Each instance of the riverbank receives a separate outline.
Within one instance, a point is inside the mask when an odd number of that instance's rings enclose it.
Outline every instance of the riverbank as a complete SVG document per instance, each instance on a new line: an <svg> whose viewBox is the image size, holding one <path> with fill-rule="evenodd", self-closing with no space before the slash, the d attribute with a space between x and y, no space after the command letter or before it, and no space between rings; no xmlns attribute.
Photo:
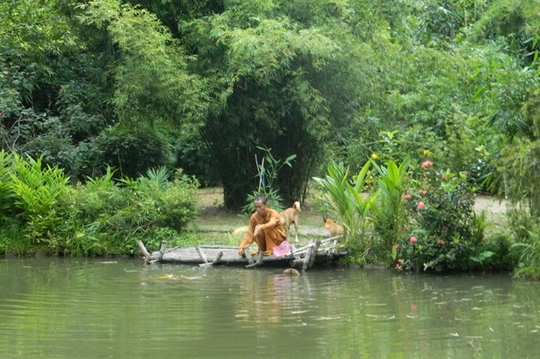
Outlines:
<svg viewBox="0 0 540 359"><path fill-rule="evenodd" d="M221 236L228 235L227 240L229 242L235 238L230 238L232 232L237 228L246 225L248 220L247 216L225 209L223 199L223 192L222 188L217 187L199 189L198 194L197 209L199 213L199 217L194 223L195 230L204 232L215 233L216 236ZM477 214L484 212L486 215L486 230L488 233L497 231L506 225L506 214L508 201L504 200L500 200L491 196L480 195L476 196L474 207ZM301 243L307 241L314 236L324 237L329 235L328 231L323 227L323 214L315 209L315 198L308 197L302 207L302 212L299 221L299 234Z"/></svg>

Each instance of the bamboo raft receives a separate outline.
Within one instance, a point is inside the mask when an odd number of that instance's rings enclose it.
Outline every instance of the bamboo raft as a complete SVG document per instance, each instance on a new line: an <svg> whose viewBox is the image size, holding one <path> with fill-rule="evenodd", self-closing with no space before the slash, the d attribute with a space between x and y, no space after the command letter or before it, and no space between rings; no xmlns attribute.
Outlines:
<svg viewBox="0 0 540 359"><path fill-rule="evenodd" d="M315 265L336 263L341 258L347 255L347 251L337 249L338 243L338 239L342 236L337 236L322 240L311 240L308 245L298 248L291 245L291 252L284 256L264 255L262 252L257 255L253 255L249 252L249 248L244 248L244 256L239 256L237 247L232 246L204 245L186 248L179 247L167 248L167 241L162 241L160 250L151 254L146 249L140 240L138 243L143 255L144 260L146 264L160 263L189 264L203 266L226 265L242 265L246 268L251 268L265 265L272 266L289 266L299 268L305 271Z"/></svg>

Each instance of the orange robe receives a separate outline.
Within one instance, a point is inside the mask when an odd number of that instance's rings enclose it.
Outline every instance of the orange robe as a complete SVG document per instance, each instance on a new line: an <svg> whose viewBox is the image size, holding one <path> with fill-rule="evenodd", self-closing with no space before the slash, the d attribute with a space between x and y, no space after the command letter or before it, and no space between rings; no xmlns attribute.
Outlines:
<svg viewBox="0 0 540 359"><path fill-rule="evenodd" d="M244 237L239 247L239 254L243 256L244 249L250 246L255 241L258 247L258 252L264 252L270 255L273 253L273 248L281 244L286 238L279 214L276 210L268 208L265 217L263 217L257 212L253 213L250 218L248 229L248 231ZM261 228L257 235L254 235L255 228L259 224Z"/></svg>

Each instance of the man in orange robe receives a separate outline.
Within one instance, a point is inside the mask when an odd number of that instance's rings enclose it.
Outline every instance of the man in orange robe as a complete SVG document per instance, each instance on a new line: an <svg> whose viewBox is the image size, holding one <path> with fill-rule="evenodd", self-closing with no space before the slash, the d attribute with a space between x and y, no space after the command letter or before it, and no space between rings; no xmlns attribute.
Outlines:
<svg viewBox="0 0 540 359"><path fill-rule="evenodd" d="M280 219L279 213L273 209L267 208L267 199L264 197L256 197L253 202L257 211L251 215L249 222L248 231L244 237L239 247L239 255L244 255L244 248L247 248L255 241L258 247L258 253L263 252L269 255L273 255L273 248L280 245L286 238L285 232Z"/></svg>

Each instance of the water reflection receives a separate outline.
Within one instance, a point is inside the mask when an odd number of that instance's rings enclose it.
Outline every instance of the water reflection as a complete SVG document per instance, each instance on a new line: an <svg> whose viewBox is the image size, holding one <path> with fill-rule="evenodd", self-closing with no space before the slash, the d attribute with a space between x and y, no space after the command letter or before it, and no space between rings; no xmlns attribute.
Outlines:
<svg viewBox="0 0 540 359"><path fill-rule="evenodd" d="M431 358L439 357L474 358L534 358L540 347L539 284L512 280L507 274L446 276L404 275L378 269L332 268L309 271L297 277L283 275L280 269L255 269L161 265L146 266L137 260L122 259L111 261L67 259L0 260L0 358L129 358L158 357L217 358L271 357L292 358L299 356L314 358Z"/></svg>

